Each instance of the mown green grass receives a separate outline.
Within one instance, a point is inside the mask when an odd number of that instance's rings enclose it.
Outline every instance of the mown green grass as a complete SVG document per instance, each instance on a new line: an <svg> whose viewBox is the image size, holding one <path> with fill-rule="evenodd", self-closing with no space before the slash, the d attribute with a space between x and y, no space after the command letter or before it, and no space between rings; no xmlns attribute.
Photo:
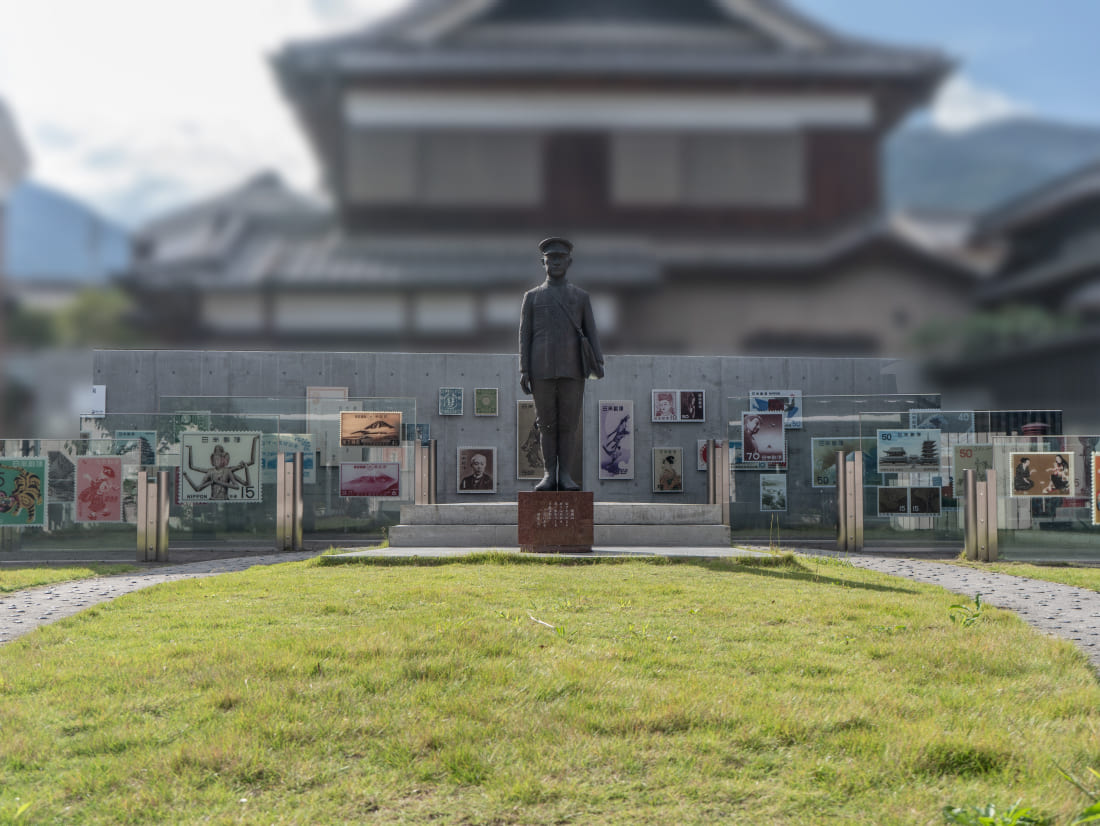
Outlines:
<svg viewBox="0 0 1100 826"><path fill-rule="evenodd" d="M92 564L88 565L72 565L52 566L46 565L19 567L0 567L0 593L8 593L38 586L102 576L126 573L137 570L137 566L124 564Z"/></svg>
<svg viewBox="0 0 1100 826"><path fill-rule="evenodd" d="M973 562L961 559L951 561L952 564L989 572L1006 574L1063 584L1100 592L1100 567L1064 565L1040 565L1020 562L1002 561L990 563Z"/></svg>
<svg viewBox="0 0 1100 826"><path fill-rule="evenodd" d="M1083 795L1059 774L1059 766L1081 777L1100 762L1100 690L1083 656L1072 645L1037 634L1008 612L987 609L970 629L949 622L956 594L826 560L767 559L763 563L540 564L496 553L471 562L337 564L332 557L145 589L0 646L0 824L23 800L33 804L20 823L477 824L938 824L942 807L1023 801L1059 823L1084 806Z"/></svg>

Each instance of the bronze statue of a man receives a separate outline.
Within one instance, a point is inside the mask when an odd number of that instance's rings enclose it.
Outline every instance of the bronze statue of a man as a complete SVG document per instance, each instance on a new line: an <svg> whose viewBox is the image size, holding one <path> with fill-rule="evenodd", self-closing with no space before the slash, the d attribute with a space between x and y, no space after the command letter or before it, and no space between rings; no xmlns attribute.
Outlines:
<svg viewBox="0 0 1100 826"><path fill-rule="evenodd" d="M538 244L547 277L543 284L525 293L522 305L519 333L520 361L520 383L523 393L533 395L541 448L546 470L543 478L534 486L537 491L578 491L581 487L569 474L569 465L579 428L586 374L583 366L580 336L587 337L597 361L602 365L603 359L588 293L566 281L566 274L572 262L573 243L563 238L551 237Z"/></svg>

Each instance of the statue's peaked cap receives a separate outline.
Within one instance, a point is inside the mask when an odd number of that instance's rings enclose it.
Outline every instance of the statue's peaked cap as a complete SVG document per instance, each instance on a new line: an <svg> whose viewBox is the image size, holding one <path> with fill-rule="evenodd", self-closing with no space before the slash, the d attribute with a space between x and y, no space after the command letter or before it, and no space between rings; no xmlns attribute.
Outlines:
<svg viewBox="0 0 1100 826"><path fill-rule="evenodd" d="M562 237L549 237L540 242L538 246L540 252L545 255L553 252L571 254L574 246L572 242Z"/></svg>

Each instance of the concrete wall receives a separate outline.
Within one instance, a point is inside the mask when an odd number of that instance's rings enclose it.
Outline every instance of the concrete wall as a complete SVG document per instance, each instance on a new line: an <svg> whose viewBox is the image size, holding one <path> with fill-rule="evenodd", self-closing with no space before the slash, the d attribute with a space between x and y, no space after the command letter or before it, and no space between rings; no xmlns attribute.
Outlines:
<svg viewBox="0 0 1100 826"><path fill-rule="evenodd" d="M304 412L306 386L347 386L350 397L414 397L419 420L428 422L438 447L439 502L515 500L517 490L529 490L532 482L516 480L516 400L525 398L518 385L518 357L514 354L456 354L178 351L96 351L93 361L93 383L107 385L107 414L158 412L161 396L254 396L300 400ZM706 474L694 468L697 439L726 438L729 417L739 418L740 411L727 410L727 399L757 389L801 389L805 395L885 394L915 390L897 385L903 364L893 359L763 358L702 356L607 356L606 379L587 383L584 418L584 483L600 501L677 501L694 504L706 500ZM631 399L635 401L635 480L598 481L598 401ZM497 446L497 495L483 498L456 494L456 448L460 446ZM703 389L706 393L706 421L702 423L650 423L651 389ZM681 494L651 493L651 448L668 446L683 447L685 492ZM464 387L465 415L438 416L438 387ZM500 416L474 417L473 389L484 387L499 388Z"/></svg>

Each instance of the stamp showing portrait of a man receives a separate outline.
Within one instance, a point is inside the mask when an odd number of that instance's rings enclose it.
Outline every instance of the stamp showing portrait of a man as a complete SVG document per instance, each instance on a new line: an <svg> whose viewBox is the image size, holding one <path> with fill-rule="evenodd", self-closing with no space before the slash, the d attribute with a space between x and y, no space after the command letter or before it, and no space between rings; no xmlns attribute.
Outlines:
<svg viewBox="0 0 1100 826"><path fill-rule="evenodd" d="M457 486L459 494L490 494L496 492L495 469L495 448L485 447L459 447L457 459Z"/></svg>

